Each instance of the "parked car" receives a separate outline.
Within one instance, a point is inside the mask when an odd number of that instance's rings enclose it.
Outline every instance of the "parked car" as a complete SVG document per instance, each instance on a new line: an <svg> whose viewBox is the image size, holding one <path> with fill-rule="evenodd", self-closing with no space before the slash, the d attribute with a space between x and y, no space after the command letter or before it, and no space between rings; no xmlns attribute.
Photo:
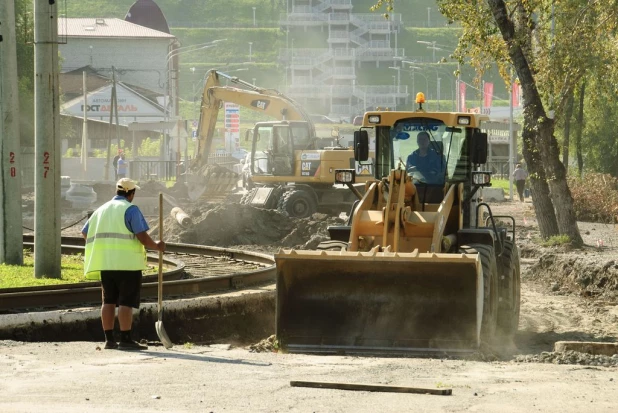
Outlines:
<svg viewBox="0 0 618 413"><path fill-rule="evenodd" d="M324 115L316 114L310 114L309 117L313 123L320 124L338 124L342 122L338 121L328 117Z"/></svg>

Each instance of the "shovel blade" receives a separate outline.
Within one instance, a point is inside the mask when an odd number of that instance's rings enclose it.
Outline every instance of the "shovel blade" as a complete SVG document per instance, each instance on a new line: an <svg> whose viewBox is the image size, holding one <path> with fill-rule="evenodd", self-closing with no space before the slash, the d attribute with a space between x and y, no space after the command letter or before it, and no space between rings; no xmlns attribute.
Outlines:
<svg viewBox="0 0 618 413"><path fill-rule="evenodd" d="M160 320L155 323L155 328L158 336L161 342L167 350L173 347L173 344L166 332L162 320Z"/></svg>

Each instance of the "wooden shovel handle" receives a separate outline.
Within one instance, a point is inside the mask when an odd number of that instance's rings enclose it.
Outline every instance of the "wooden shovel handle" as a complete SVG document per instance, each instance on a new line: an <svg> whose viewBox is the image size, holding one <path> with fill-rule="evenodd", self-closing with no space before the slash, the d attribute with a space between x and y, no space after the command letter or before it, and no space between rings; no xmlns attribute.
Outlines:
<svg viewBox="0 0 618 413"><path fill-rule="evenodd" d="M158 255L158 311L160 314L162 307L162 298L163 276L163 252L159 250ZM159 196L159 239L163 241L163 195L160 191Z"/></svg>

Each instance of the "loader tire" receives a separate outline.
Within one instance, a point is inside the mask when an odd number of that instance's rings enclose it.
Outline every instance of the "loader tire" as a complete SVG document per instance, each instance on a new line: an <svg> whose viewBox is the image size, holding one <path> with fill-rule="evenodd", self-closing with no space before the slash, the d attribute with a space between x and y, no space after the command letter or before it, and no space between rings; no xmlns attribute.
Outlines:
<svg viewBox="0 0 618 413"><path fill-rule="evenodd" d="M240 201L240 204L243 205L250 205L251 203L251 201L255 195L256 191L257 193L257 188L253 188L253 189L247 191L242 197Z"/></svg>
<svg viewBox="0 0 618 413"><path fill-rule="evenodd" d="M512 338L516 333L518 328L520 313L520 262L518 246L511 240L507 240L504 244L503 252L499 260L500 274L499 289L501 298L499 303L498 312L498 334L505 338Z"/></svg>
<svg viewBox="0 0 618 413"><path fill-rule="evenodd" d="M495 250L492 246L481 244L471 244L466 246L461 246L461 252L468 253L478 252L481 261L483 277L483 313L481 327L481 343L491 345L495 340L497 324L499 295L498 286L498 273Z"/></svg>
<svg viewBox="0 0 618 413"><path fill-rule="evenodd" d="M317 211L317 205L309 192L302 190L290 190L285 192L279 200L278 207L279 211L293 218L307 218Z"/></svg>

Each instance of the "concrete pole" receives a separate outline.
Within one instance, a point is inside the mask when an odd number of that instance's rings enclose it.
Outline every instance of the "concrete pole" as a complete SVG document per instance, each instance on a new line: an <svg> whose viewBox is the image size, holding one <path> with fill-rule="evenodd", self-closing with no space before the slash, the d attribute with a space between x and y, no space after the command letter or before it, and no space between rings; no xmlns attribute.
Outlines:
<svg viewBox="0 0 618 413"><path fill-rule="evenodd" d="M57 278L61 277L61 248L60 181L61 167L59 123L58 30L57 8L55 2L51 5L49 0L34 0L35 102L35 253L34 273L36 278L48 277Z"/></svg>
<svg viewBox="0 0 618 413"><path fill-rule="evenodd" d="M87 168L88 146L88 125L87 118L88 107L87 84L87 72L83 70L83 97L84 101L83 108L83 127L82 134L81 155L82 179L87 180Z"/></svg>
<svg viewBox="0 0 618 413"><path fill-rule="evenodd" d="M438 110L440 110L440 76L437 76L438 82L436 88L436 95L438 98Z"/></svg>
<svg viewBox="0 0 618 413"><path fill-rule="evenodd" d="M516 156L517 151L516 146L516 141L514 135L514 117L513 98L512 94L513 92L514 76L511 76L511 85L509 93L509 177L508 175L509 183L509 196L512 203L514 200L513 181L512 176L514 169L514 160Z"/></svg>
<svg viewBox="0 0 618 413"><path fill-rule="evenodd" d="M0 1L0 158L2 166L0 172L0 190L3 195L0 205L0 262L12 265L23 265L23 250L21 196L20 141L19 118L18 79L16 61L16 43L14 5L14 1Z"/></svg>

